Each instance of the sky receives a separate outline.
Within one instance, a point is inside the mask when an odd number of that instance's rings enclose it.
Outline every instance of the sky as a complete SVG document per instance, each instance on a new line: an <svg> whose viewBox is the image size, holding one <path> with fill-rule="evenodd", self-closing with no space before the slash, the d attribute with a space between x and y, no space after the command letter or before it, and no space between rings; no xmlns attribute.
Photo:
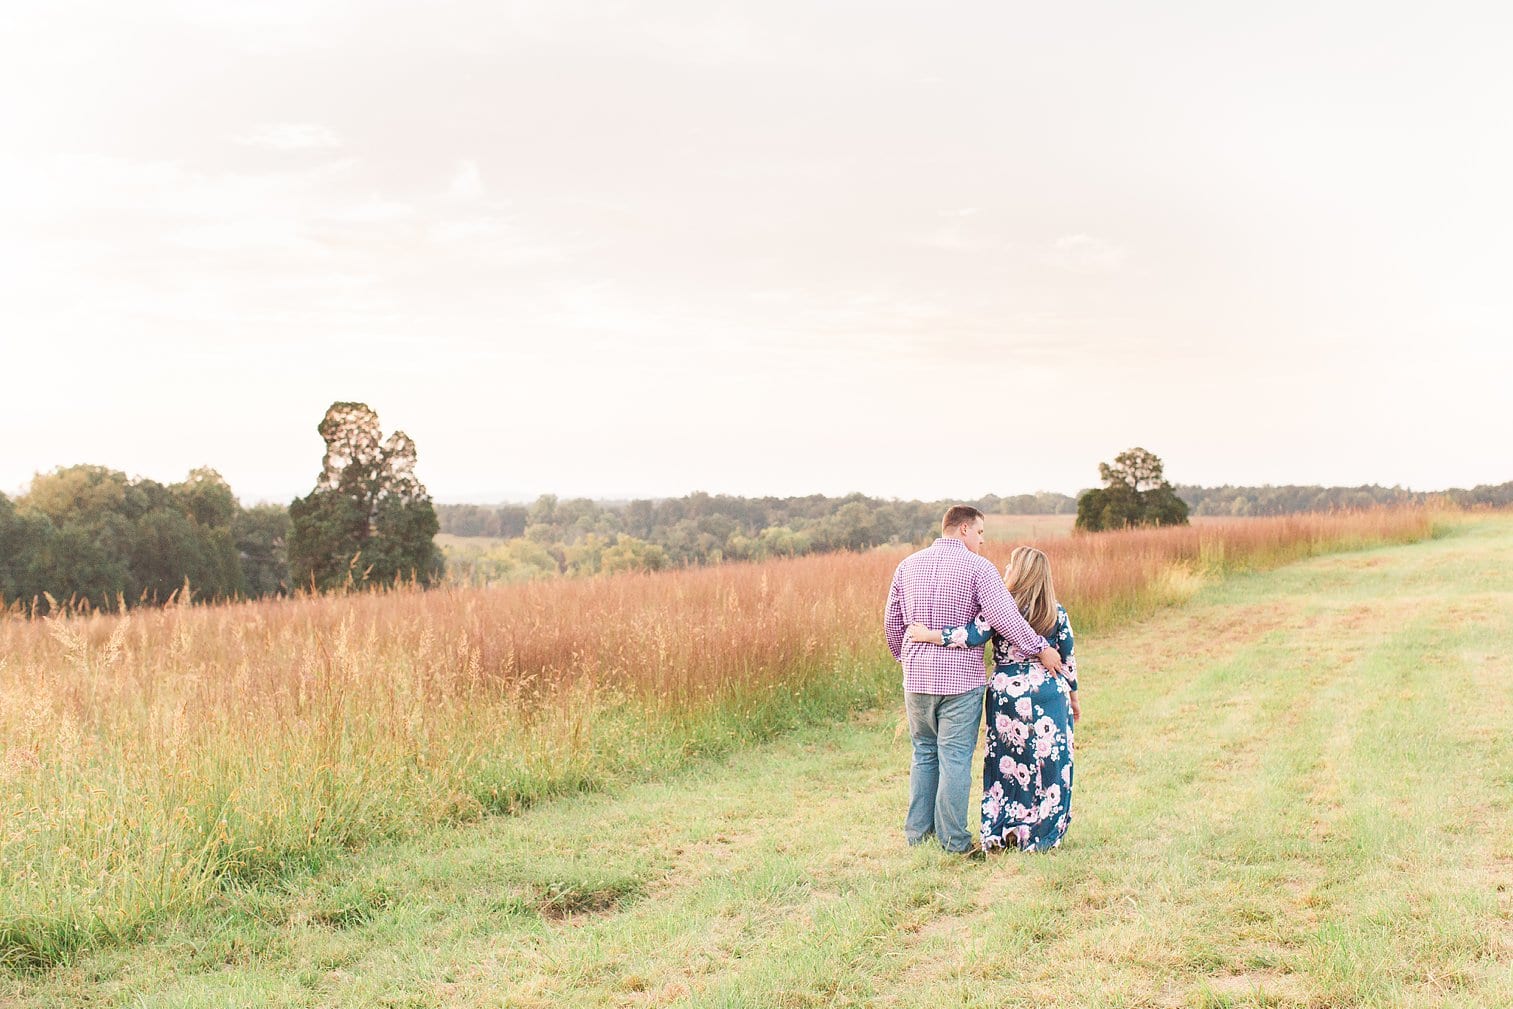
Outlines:
<svg viewBox="0 0 1513 1009"><path fill-rule="evenodd" d="M19 494L37 472L88 462L167 482L208 464L246 501L286 501L313 488L324 448L315 427L332 401L361 400L418 443L418 473L438 502L527 501L542 493L603 498L708 493L960 498L1095 486L1098 462L1136 444L1156 452L1179 484L1398 484L1424 490L1513 481L1513 62L1506 58L1513 8L1494 3L867 3L286 0L72 3L7 3L0 60L0 493Z"/></svg>

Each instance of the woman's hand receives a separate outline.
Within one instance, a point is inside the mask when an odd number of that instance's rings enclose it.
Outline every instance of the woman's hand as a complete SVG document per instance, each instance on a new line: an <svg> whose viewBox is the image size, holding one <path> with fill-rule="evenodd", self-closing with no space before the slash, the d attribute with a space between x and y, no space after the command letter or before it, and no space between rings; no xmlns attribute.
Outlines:
<svg viewBox="0 0 1513 1009"><path fill-rule="evenodd" d="M919 643L930 643L938 645L942 644L942 633L938 630L932 630L922 623L912 623L907 629L910 640Z"/></svg>
<svg viewBox="0 0 1513 1009"><path fill-rule="evenodd" d="M1069 702L1073 723L1080 721L1080 705L1078 700L1077 693L1074 691L1069 694Z"/></svg>

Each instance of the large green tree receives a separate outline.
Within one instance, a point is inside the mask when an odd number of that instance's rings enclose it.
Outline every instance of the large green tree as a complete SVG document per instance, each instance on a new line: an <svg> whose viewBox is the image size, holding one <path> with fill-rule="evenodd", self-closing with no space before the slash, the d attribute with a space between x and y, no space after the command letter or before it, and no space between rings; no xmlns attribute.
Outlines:
<svg viewBox="0 0 1513 1009"><path fill-rule="evenodd" d="M0 608L18 600L26 602L41 596L42 592L49 590L45 562L51 551L51 543L56 531L48 518L39 512L20 509L4 495L0 493Z"/></svg>
<svg viewBox="0 0 1513 1009"><path fill-rule="evenodd" d="M240 512L233 527L236 548L241 562L247 594L256 597L287 594L290 588L287 549L290 525L289 511L282 506L274 504L259 504Z"/></svg>
<svg viewBox="0 0 1513 1009"><path fill-rule="evenodd" d="M1119 453L1112 463L1099 463L1099 471L1105 487L1085 492L1078 500L1076 527L1081 530L1094 531L1140 526L1182 525L1188 522L1188 508L1164 477L1164 465L1159 457L1145 449L1137 447Z"/></svg>
<svg viewBox="0 0 1513 1009"><path fill-rule="evenodd" d="M416 445L402 430L383 440L378 415L364 403L338 402L330 406L318 429L326 444L322 472L312 493L291 503L287 550L291 579L295 585L320 590L389 582L402 577L429 585L441 572L441 556L433 541L439 526L431 499L415 475Z"/></svg>
<svg viewBox="0 0 1513 1009"><path fill-rule="evenodd" d="M166 486L146 478L129 479L124 473L100 466L79 465L37 475L26 493L0 522L0 541L12 541L0 580L0 592L9 598L30 599L45 592L60 600L87 600L94 606L110 606L123 597L128 603L165 601L189 584L194 595L206 599L230 598L247 592L232 530L241 509L229 486L212 468L195 469L183 482Z"/></svg>
<svg viewBox="0 0 1513 1009"><path fill-rule="evenodd" d="M44 574L42 589L60 600L86 599L96 606L108 605L120 596L135 600L140 590L129 564L136 521L145 511L146 494L132 485L126 474L98 465L77 465L37 475L20 503L22 509L45 517L52 529L38 545L37 561Z"/></svg>

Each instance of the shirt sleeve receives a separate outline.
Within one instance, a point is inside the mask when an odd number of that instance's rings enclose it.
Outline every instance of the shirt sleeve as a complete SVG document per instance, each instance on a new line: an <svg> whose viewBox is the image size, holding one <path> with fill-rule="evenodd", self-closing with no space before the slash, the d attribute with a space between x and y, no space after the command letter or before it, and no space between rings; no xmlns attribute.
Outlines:
<svg viewBox="0 0 1513 1009"><path fill-rule="evenodd" d="M895 572L889 591L884 613L884 628L887 644L895 660L902 660L902 644L907 625L902 610L901 568Z"/></svg>
<svg viewBox="0 0 1513 1009"><path fill-rule="evenodd" d="M995 630L1012 644L1028 655L1036 655L1049 646L1047 642L1031 628L1020 613L1016 604L992 565L986 564L976 569L975 590L982 617L988 621Z"/></svg>

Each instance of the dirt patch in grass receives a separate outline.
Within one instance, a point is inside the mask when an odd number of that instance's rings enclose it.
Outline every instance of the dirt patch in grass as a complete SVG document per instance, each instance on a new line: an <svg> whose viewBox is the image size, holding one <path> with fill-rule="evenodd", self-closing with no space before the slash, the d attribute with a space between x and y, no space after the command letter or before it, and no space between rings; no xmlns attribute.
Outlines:
<svg viewBox="0 0 1513 1009"><path fill-rule="evenodd" d="M634 876L543 879L533 881L519 888L501 903L501 907L514 911L535 914L548 921L561 921L581 916L605 914L641 897L645 891L644 881Z"/></svg>
<svg viewBox="0 0 1513 1009"><path fill-rule="evenodd" d="M1309 1005L1313 991L1304 978L1281 971L1252 969L1246 971L1207 977L1206 984L1213 993L1227 999L1251 998L1253 1004L1267 1006Z"/></svg>

